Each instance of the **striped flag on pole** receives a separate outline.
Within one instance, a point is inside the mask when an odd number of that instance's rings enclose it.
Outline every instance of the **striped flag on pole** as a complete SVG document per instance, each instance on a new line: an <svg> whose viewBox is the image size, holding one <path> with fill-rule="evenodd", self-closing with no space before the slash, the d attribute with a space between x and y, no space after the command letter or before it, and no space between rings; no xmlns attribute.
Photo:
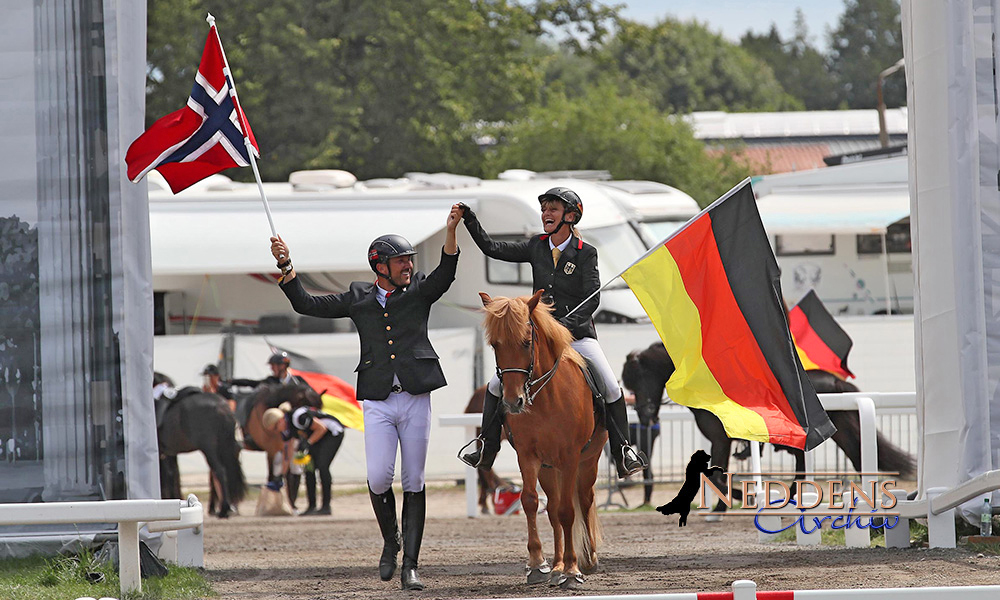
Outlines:
<svg viewBox="0 0 1000 600"><path fill-rule="evenodd" d="M855 377L846 364L853 343L850 337L827 310L814 290L810 290L798 303L789 310L789 324L800 360L806 370L822 370L832 373L844 380Z"/></svg>
<svg viewBox="0 0 1000 600"><path fill-rule="evenodd" d="M245 138L249 140L255 156L259 158L257 143L239 103L214 20L210 18L210 29L192 91L186 106L157 120L153 125L131 144L126 154L127 174L131 182L137 182L151 170L157 169L176 193L211 175L230 168L251 166L250 158Z"/></svg>
<svg viewBox="0 0 1000 600"><path fill-rule="evenodd" d="M811 449L836 432L810 383L797 356L786 319L780 291L779 270L760 219L748 178L621 274L650 317L677 369L665 385L671 399L686 406L709 410L719 417L730 437Z"/></svg>

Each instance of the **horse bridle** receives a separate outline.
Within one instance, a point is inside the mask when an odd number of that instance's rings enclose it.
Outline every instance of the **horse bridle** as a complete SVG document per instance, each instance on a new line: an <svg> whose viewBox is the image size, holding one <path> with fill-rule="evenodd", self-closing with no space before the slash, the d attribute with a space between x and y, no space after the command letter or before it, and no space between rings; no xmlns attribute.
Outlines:
<svg viewBox="0 0 1000 600"><path fill-rule="evenodd" d="M526 405L531 406L535 398L553 377L556 370L560 363L562 356L557 357L551 369L537 379L532 380L535 363L535 350L536 330L533 322L529 317L529 322L531 329L531 335L529 343L530 362L527 368L513 368L501 369L498 365L496 371L500 384L500 395L502 398L503 384L503 375L506 373L521 373L525 375L524 392L526 399ZM531 388L538 385L537 389L532 393Z"/></svg>

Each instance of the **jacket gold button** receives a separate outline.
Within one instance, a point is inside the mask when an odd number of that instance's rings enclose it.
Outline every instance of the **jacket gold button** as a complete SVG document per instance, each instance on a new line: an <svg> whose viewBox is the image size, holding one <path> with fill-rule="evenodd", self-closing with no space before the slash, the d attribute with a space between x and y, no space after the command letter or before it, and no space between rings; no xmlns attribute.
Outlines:
<svg viewBox="0 0 1000 600"><path fill-rule="evenodd" d="M385 314L384 312L384 317L388 317L389 316L387 312Z"/></svg>
<svg viewBox="0 0 1000 600"><path fill-rule="evenodd" d="M395 354L391 354L390 357L391 359L395 359Z"/></svg>
<svg viewBox="0 0 1000 600"><path fill-rule="evenodd" d="M391 345L393 344L393 340L388 340L388 344Z"/></svg>
<svg viewBox="0 0 1000 600"><path fill-rule="evenodd" d="M386 330L388 331L391 330L391 326L386 326Z"/></svg>

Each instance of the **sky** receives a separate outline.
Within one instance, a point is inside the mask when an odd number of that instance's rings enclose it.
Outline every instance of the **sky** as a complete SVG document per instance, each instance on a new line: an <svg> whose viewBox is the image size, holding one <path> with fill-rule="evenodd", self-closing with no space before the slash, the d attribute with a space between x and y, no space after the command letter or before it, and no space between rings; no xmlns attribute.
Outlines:
<svg viewBox="0 0 1000 600"><path fill-rule="evenodd" d="M835 27L844 9L844 0L601 0L606 4L624 4L625 8L620 12L625 18L647 24L652 24L669 16L685 21L695 19L702 23L707 23L710 30L720 32L728 39L735 42L749 29L757 33L766 33L774 22L784 40L793 34L796 9L801 8L806 19L811 43L818 49L824 50L828 47L826 31Z"/></svg>

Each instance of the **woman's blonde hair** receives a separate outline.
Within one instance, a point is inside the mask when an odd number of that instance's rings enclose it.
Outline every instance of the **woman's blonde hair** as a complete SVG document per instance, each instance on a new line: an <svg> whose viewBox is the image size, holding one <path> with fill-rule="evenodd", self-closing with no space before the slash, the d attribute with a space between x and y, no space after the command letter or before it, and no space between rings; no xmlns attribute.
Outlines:
<svg viewBox="0 0 1000 600"><path fill-rule="evenodd" d="M285 412L278 408L270 408L265 410L262 416L262 424L264 428L269 430L273 428L276 423L284 419Z"/></svg>

